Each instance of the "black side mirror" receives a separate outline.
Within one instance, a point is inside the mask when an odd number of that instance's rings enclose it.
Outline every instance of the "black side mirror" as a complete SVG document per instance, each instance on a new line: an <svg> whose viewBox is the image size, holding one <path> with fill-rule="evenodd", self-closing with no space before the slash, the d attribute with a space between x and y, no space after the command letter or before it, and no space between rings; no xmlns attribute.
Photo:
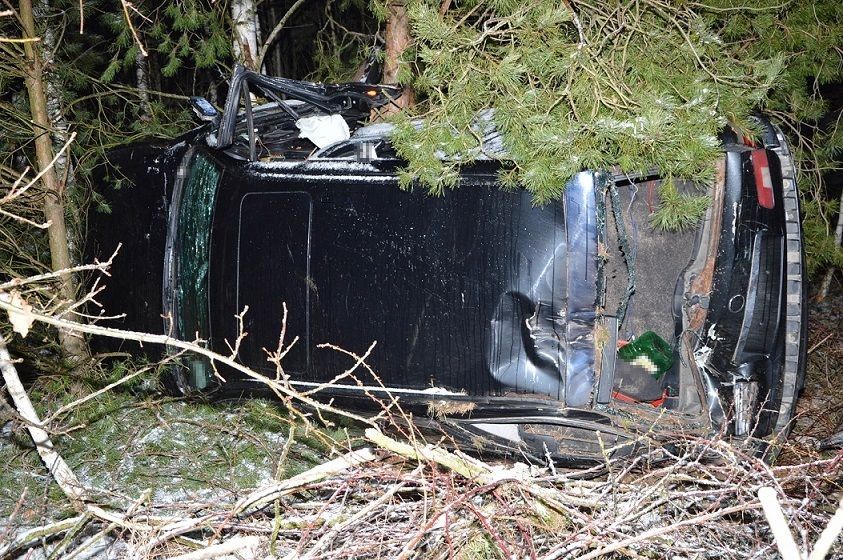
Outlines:
<svg viewBox="0 0 843 560"><path fill-rule="evenodd" d="M213 122L219 117L219 113L213 105L203 97L197 96L189 97L189 102L194 112L201 121L206 122Z"/></svg>

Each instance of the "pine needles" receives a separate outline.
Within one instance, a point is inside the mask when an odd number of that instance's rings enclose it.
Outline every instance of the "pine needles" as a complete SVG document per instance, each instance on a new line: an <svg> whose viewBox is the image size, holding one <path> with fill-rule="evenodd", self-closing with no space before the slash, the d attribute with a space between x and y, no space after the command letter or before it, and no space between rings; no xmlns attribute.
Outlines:
<svg viewBox="0 0 843 560"><path fill-rule="evenodd" d="M421 0L410 3L410 18L416 45L405 57L405 78L423 97L414 114L425 118L425 127L414 127L408 118L399 119L395 143L399 154L407 160L404 183L420 182L435 194L458 183L453 159L465 164L485 155L508 161L512 167L505 178L530 190L540 205L558 197L571 176L584 169L606 169L616 166L629 173L659 169L665 177L684 178L704 187L712 182L714 163L720 152L719 130L731 123L744 129L751 113L771 101L780 103L782 82L795 89L820 52L833 55L836 49L826 40L801 56L796 72L785 66L785 54L804 39L791 37L781 29L792 19L809 26L801 6L788 11L767 1L696 3L677 5L657 1L593 3L584 2L477 0L452 4L443 13L439 1ZM705 209L707 198L678 194L666 180L653 224L668 230L693 225ZM477 112L492 108L494 125L505 138L505 153L485 154L477 129ZM822 104L809 94L796 97L807 116L822 114ZM835 22L840 10L824 5L819 9ZM826 69L825 78L840 74Z"/></svg>

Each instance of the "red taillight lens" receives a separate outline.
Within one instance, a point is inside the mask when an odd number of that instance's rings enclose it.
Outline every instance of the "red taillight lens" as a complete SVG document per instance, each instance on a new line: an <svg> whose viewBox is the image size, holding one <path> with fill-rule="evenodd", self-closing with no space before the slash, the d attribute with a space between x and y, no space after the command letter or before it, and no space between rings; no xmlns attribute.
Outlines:
<svg viewBox="0 0 843 560"><path fill-rule="evenodd" d="M765 149L754 149L751 154L751 158L758 200L760 205L765 208L770 209L774 208L775 203L772 179L770 172L768 157Z"/></svg>

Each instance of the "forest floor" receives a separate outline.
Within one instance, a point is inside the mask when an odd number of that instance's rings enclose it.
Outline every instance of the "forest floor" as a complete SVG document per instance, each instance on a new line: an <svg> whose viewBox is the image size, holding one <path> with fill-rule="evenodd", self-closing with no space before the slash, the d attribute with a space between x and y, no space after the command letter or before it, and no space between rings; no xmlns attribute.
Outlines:
<svg viewBox="0 0 843 560"><path fill-rule="evenodd" d="M488 463L434 446L408 445L383 434L338 421L330 428L304 425L279 404L259 400L230 404L199 403L162 396L152 375L104 393L61 416L52 429L54 445L89 492L89 499L115 517L109 521L92 509L79 513L61 492L38 457L23 425L13 420L9 409L0 412L0 558L160 558L187 555L180 558L484 558L776 558L777 549L757 496L761 486L773 488L800 550L810 551L843 496L843 452L819 451L818 444L843 422L843 290L838 286L831 298L811 306L808 377L792 435L774 466L769 466L720 439L685 441L666 455L663 448L636 461L611 462L588 475L514 463ZM137 366L125 364L82 377L39 377L29 394L43 417L125 375ZM839 537L828 558L843 558L843 546Z"/></svg>
<svg viewBox="0 0 843 560"><path fill-rule="evenodd" d="M805 388L797 404L797 416L790 440L794 447L790 450L796 455L786 455L783 460L795 460L800 458L799 447L810 449L817 440L821 440L832 435L838 430L843 430L843 287L838 285L836 290L822 302L812 304L809 310L809 353Z"/></svg>

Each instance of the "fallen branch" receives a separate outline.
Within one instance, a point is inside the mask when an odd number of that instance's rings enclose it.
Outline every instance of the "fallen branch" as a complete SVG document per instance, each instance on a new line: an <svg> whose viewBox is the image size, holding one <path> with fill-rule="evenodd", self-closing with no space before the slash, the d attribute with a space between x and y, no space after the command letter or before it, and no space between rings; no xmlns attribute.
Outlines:
<svg viewBox="0 0 843 560"><path fill-rule="evenodd" d="M843 498L833 516L815 544L814 548L808 560L824 560L834 543L840 535L843 530Z"/></svg>
<svg viewBox="0 0 843 560"><path fill-rule="evenodd" d="M87 517L86 515L79 515L42 526L26 530L11 537L9 541L0 545L0 558L4 557L14 552L28 547L40 541L57 536L75 527Z"/></svg>
<svg viewBox="0 0 843 560"><path fill-rule="evenodd" d="M43 429L43 425L34 408L21 382L7 349L5 341L0 340L0 368L8 391L18 412L25 421L30 435L36 447L37 452L52 476L62 491L71 501L75 509L81 512L85 510L84 502L88 500L87 492L65 461L55 450L48 433Z"/></svg>
<svg viewBox="0 0 843 560"><path fill-rule="evenodd" d="M419 448L393 439L374 428L368 428L365 433L366 438L382 448L416 461L427 461L436 463L449 469L468 479L473 480L481 484L487 484L492 480L491 469L474 464L448 451L436 446L429 445Z"/></svg>
<svg viewBox="0 0 843 560"><path fill-rule="evenodd" d="M336 475L376 459L376 455L368 447L358 450L349 452L344 455L291 478L253 492L241 500L229 511L183 519L157 527L158 535L145 543L139 554L143 557L156 547L176 537L216 524L223 523L232 518L242 514L247 514L286 495L302 489L303 487Z"/></svg>
<svg viewBox="0 0 843 560"><path fill-rule="evenodd" d="M284 382L271 379L243 365L231 357L222 355L193 342L186 342L167 335L159 335L140 332L123 330L76 322L47 315L16 305L7 298L0 297L0 309L28 317L33 320L54 326L76 335L83 333L145 343L158 344L172 348L188 351L229 367L265 385L280 399L291 399L308 406L317 411L327 412L368 424L373 425L373 420L318 401L297 391Z"/></svg>
<svg viewBox="0 0 843 560"><path fill-rule="evenodd" d="M267 487L257 490L237 503L233 509L233 514L241 514L268 504L281 497L305 486L336 475L369 462L375 461L377 457L370 448L363 448L358 450L349 452L337 458L315 467L305 472Z"/></svg>
<svg viewBox="0 0 843 560"><path fill-rule="evenodd" d="M333 527L324 534L306 554L300 556L297 554L289 556L287 560L294 560L299 557L302 560L312 560L315 554L325 546L330 543L344 530L355 525L363 520L392 499L397 493L405 488L405 483L400 483L393 486L380 497L363 508L350 518L343 522Z"/></svg>
<svg viewBox="0 0 843 560"><path fill-rule="evenodd" d="M572 505L589 508L598 507L599 501L595 499L586 499L540 486L532 482L529 467L521 463L509 468L493 468L477 460L469 460L435 445L415 446L392 439L376 428L368 428L365 432L366 438L382 448L412 460L433 462L481 485L494 485L504 481L520 482L522 490L540 499L547 505L559 511L566 511L567 507Z"/></svg>
<svg viewBox="0 0 843 560"><path fill-rule="evenodd" d="M773 488L764 486L758 490L758 497L769 525L773 534L775 541L783 560L800 560L801 555L789 527L786 519L777 498L776 492Z"/></svg>
<svg viewBox="0 0 843 560"><path fill-rule="evenodd" d="M217 557L239 553L237 556L251 557L262 542L260 537L251 535L251 536L236 537L224 542L191 552L170 558L170 560L206 560Z"/></svg>

